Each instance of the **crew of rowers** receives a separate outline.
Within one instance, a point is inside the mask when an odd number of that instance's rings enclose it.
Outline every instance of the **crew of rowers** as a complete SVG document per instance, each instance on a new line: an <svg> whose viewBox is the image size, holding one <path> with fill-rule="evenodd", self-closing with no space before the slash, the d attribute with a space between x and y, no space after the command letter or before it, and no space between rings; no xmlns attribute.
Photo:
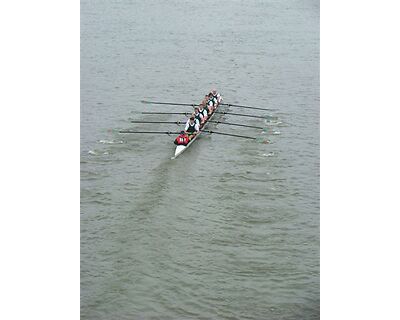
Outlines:
<svg viewBox="0 0 400 320"><path fill-rule="evenodd" d="M195 107L193 114L189 118L186 123L184 131L176 138L174 143L178 145L185 145L199 133L201 128L202 128L207 120L212 114L215 110L222 99L221 95L214 89L208 94L204 98L201 102L198 107Z"/></svg>

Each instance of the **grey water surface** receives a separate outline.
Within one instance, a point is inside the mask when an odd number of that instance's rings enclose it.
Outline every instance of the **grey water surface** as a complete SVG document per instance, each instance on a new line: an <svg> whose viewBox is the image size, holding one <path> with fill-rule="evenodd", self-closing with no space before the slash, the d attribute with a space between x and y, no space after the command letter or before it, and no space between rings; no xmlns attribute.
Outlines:
<svg viewBox="0 0 400 320"><path fill-rule="evenodd" d="M319 287L319 2L314 0L180 1L81 0L81 319L319 319ZM181 130L180 126L133 124L130 120L185 121L184 115L142 115L142 111L180 112L192 110L188 107L141 104L140 99L196 103L215 86L227 102L272 109L267 111L227 108L232 112L269 116L266 120L223 115L219 120L265 127L265 131L219 124L209 126L213 130L257 137L258 142L220 135L203 135L179 158L171 161L174 152L173 135L119 135L118 129L169 131ZM259 141L270 140L268 145Z"/></svg>

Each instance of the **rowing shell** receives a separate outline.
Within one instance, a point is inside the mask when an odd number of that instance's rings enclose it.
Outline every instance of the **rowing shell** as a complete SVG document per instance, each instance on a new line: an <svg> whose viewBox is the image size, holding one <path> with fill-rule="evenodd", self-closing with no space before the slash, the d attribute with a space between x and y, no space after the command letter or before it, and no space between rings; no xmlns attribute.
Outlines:
<svg viewBox="0 0 400 320"><path fill-rule="evenodd" d="M175 154L171 159L175 159L176 158L181 154L188 148L189 148L192 143L199 137L202 132L206 127L207 126L209 121L213 118L216 112L215 112L219 107L220 104L218 104L211 115L204 124L197 135L193 138L190 141L186 146L182 145L179 145L176 147Z"/></svg>

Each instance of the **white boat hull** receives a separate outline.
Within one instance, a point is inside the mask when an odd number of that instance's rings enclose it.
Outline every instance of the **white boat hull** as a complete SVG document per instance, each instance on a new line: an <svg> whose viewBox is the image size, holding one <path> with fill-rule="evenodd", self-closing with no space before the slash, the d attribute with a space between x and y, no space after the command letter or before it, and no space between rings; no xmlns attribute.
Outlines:
<svg viewBox="0 0 400 320"><path fill-rule="evenodd" d="M176 148L174 157L172 158L175 158L183 152L184 152L184 151L188 146L189 145L183 146L185 145L178 145Z"/></svg>
<svg viewBox="0 0 400 320"><path fill-rule="evenodd" d="M181 154L197 139L208 124L208 121L212 119L214 116L216 110L218 109L219 105L218 105L210 117L206 122L202 128L201 128L199 133L185 146L183 145L178 145L175 150L175 155L170 159L174 159L176 158Z"/></svg>

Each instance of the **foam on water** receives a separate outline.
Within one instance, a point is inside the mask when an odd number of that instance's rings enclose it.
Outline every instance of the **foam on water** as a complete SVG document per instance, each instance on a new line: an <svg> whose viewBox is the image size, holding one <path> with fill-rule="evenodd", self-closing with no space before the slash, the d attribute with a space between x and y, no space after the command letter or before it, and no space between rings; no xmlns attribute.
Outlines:
<svg viewBox="0 0 400 320"><path fill-rule="evenodd" d="M110 140L109 140L99 140L99 143L104 144L122 144L125 142L121 140L120 141Z"/></svg>

